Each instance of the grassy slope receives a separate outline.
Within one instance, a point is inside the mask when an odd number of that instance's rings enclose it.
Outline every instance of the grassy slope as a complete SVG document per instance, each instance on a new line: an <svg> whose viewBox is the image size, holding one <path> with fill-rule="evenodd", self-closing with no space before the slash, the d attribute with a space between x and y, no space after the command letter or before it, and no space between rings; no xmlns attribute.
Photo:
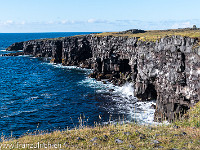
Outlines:
<svg viewBox="0 0 200 150"><path fill-rule="evenodd" d="M20 138L19 139L3 140L2 144L5 144L9 146L12 144L16 146L16 143L22 150L22 143L37 144L38 142L43 143L60 144L62 145L55 145L59 147L58 149L106 149L132 149L134 146L137 149L143 149L141 150L158 148L167 150L172 148L183 149L200 149L200 102L186 114L184 119L181 120L167 126L166 125L160 126L146 126L135 124L111 125L91 127L86 127L82 128L63 131L56 131L52 133L43 133L36 135L27 135ZM45 149L44 147L40 149Z"/></svg>

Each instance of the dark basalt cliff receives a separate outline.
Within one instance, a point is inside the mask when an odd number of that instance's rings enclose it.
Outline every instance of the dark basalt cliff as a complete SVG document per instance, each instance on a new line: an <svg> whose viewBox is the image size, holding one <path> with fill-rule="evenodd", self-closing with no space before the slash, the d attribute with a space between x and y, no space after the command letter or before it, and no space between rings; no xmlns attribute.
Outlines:
<svg viewBox="0 0 200 150"><path fill-rule="evenodd" d="M171 120L186 112L191 107L200 100L200 49L197 45L198 40L193 38L177 36L165 37L156 42L147 42L139 41L137 37L130 38L128 37L119 37L111 36L99 37L95 35L87 35L83 36L68 37L57 40L53 39L35 40L23 42L17 47L23 47L24 54L33 55L37 57L51 57L51 62L57 63L61 63L64 65L74 65L87 68L90 68L94 70L90 76L95 78L98 80L107 79L115 84L121 85L127 82L133 82L135 91L134 90L135 96L142 100L147 100L156 99L156 107L155 120L160 120L164 118ZM17 49L15 44L9 47L8 49Z"/></svg>

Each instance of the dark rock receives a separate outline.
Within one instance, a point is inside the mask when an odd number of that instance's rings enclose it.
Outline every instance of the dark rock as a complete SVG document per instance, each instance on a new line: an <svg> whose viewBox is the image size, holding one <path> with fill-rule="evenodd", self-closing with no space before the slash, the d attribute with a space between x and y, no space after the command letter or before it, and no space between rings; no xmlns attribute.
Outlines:
<svg viewBox="0 0 200 150"><path fill-rule="evenodd" d="M155 134L156 137L161 135L159 134Z"/></svg>
<svg viewBox="0 0 200 150"><path fill-rule="evenodd" d="M134 132L138 135L139 135L140 140L142 140L146 138L146 135L142 133L137 130Z"/></svg>
<svg viewBox="0 0 200 150"><path fill-rule="evenodd" d="M108 83L106 81L102 81L104 85L105 84Z"/></svg>
<svg viewBox="0 0 200 150"><path fill-rule="evenodd" d="M112 135L116 133L114 131L110 131L111 136Z"/></svg>
<svg viewBox="0 0 200 150"><path fill-rule="evenodd" d="M149 127L148 128L149 130L153 130L155 128Z"/></svg>
<svg viewBox="0 0 200 150"><path fill-rule="evenodd" d="M107 135L103 135L104 139L107 140L108 138L108 136Z"/></svg>
<svg viewBox="0 0 200 150"><path fill-rule="evenodd" d="M95 141L99 139L96 137L95 137L89 141L93 142Z"/></svg>
<svg viewBox="0 0 200 150"><path fill-rule="evenodd" d="M165 148L163 146L157 145L153 148L160 149L161 147L161 149Z"/></svg>
<svg viewBox="0 0 200 150"><path fill-rule="evenodd" d="M85 140L83 138L79 137L77 137L77 140L80 141Z"/></svg>
<svg viewBox="0 0 200 150"><path fill-rule="evenodd" d="M175 137L180 136L179 134L174 134Z"/></svg>
<svg viewBox="0 0 200 150"><path fill-rule="evenodd" d="M152 140L152 143L155 144L160 144L161 142L157 140Z"/></svg>
<svg viewBox="0 0 200 150"><path fill-rule="evenodd" d="M137 130L134 132L137 134L143 134Z"/></svg>
<svg viewBox="0 0 200 150"><path fill-rule="evenodd" d="M145 33L147 31L136 29L132 29L128 30L125 31L119 32L121 34L126 34L127 33L132 34L141 33Z"/></svg>
<svg viewBox="0 0 200 150"><path fill-rule="evenodd" d="M176 129L181 128L179 126L175 125L172 127Z"/></svg>
<svg viewBox="0 0 200 150"><path fill-rule="evenodd" d="M129 148L133 150L134 149L135 149L137 148L133 145L131 144L130 143Z"/></svg>
<svg viewBox="0 0 200 150"><path fill-rule="evenodd" d="M144 134L140 134L140 137L139 135L140 140L146 139L146 136Z"/></svg>
<svg viewBox="0 0 200 150"><path fill-rule="evenodd" d="M182 132L183 137L184 136L188 134L186 132Z"/></svg>
<svg viewBox="0 0 200 150"><path fill-rule="evenodd" d="M174 143L174 140L171 140L168 142L173 143Z"/></svg>
<svg viewBox="0 0 200 150"><path fill-rule="evenodd" d="M110 89L109 92L113 92L114 90L115 89Z"/></svg>
<svg viewBox="0 0 200 150"><path fill-rule="evenodd" d="M24 53L22 52L18 52L14 53L2 54L2 56L15 56L24 55Z"/></svg>
<svg viewBox="0 0 200 150"><path fill-rule="evenodd" d="M8 51L14 51L19 50L23 50L23 43L25 42L17 42L13 44L6 49Z"/></svg>
<svg viewBox="0 0 200 150"><path fill-rule="evenodd" d="M189 141L189 143L193 143L193 141Z"/></svg>
<svg viewBox="0 0 200 150"><path fill-rule="evenodd" d="M125 133L123 134L128 136L132 134L129 132L123 132Z"/></svg>
<svg viewBox="0 0 200 150"><path fill-rule="evenodd" d="M118 139L116 139L115 142L119 144L122 144L124 142L122 140Z"/></svg>
<svg viewBox="0 0 200 150"><path fill-rule="evenodd" d="M156 105L153 104L149 107L152 109L156 109Z"/></svg>

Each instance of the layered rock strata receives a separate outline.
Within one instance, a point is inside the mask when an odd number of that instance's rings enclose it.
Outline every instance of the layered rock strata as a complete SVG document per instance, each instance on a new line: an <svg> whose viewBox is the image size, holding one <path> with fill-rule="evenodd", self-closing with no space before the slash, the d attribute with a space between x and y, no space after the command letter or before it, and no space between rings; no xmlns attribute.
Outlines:
<svg viewBox="0 0 200 150"><path fill-rule="evenodd" d="M21 43L24 54L33 55L37 57L51 57L51 62L57 63L61 63L64 65L75 65L81 67L93 69L93 73L89 76L96 78L98 80L107 79L115 84L121 85L127 82L133 82L134 86L134 92L136 97L141 100L156 100L156 105L155 120L159 120L166 119L170 121L183 114L191 107L200 100L200 48L198 45L198 39L178 36L165 37L155 42L147 42L139 41L137 37L120 37L110 36L100 37L91 34L91 35L68 37L60 39L49 39L28 41ZM9 46L8 50L19 49L15 47L17 44Z"/></svg>

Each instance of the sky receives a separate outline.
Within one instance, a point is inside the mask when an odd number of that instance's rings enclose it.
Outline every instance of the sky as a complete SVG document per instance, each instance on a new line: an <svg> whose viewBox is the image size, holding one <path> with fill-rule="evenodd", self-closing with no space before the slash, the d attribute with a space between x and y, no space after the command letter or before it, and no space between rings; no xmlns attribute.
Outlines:
<svg viewBox="0 0 200 150"><path fill-rule="evenodd" d="M200 0L0 0L0 33L15 33L38 32L94 32L117 31L121 31L131 29L138 29L151 30L179 28L192 27L194 24L200 27Z"/></svg>

